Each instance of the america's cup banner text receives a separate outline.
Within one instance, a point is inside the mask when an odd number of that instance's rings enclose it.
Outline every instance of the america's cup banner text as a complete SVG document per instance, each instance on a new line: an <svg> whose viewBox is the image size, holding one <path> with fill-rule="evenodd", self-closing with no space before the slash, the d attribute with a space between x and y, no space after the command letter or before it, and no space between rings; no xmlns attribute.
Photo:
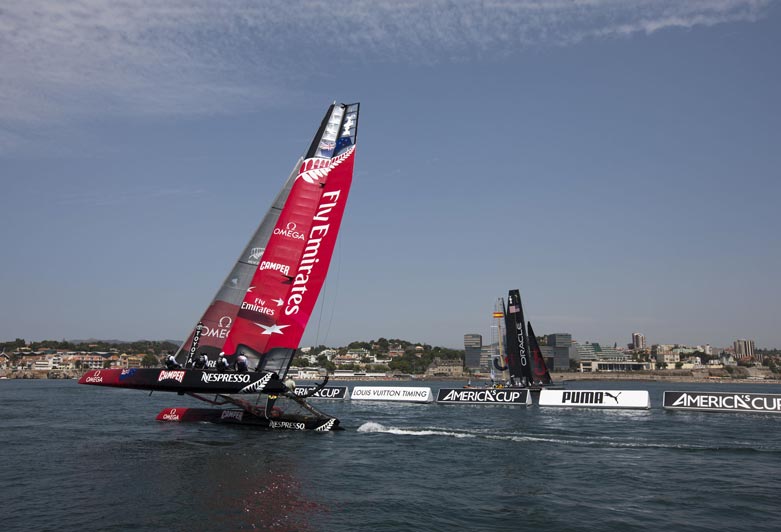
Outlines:
<svg viewBox="0 0 781 532"><path fill-rule="evenodd" d="M515 388L487 388L483 389L475 388L443 388L438 391L437 399L437 403L442 404L518 404L527 405L531 404L531 396L527 389Z"/></svg>
<svg viewBox="0 0 781 532"><path fill-rule="evenodd" d="M746 412L781 413L781 395L775 394L741 393L713 392L689 392L665 391L663 404L665 409L682 410L695 410L725 412Z"/></svg>

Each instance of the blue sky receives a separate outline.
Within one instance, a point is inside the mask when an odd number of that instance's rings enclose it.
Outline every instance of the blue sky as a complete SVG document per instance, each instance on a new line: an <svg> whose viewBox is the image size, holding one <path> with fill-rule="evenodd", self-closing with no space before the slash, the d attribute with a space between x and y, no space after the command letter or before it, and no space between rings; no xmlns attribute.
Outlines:
<svg viewBox="0 0 781 532"><path fill-rule="evenodd" d="M314 132L328 104L335 100L362 103L354 183L326 288L302 342L335 345L387 336L459 348L466 332L489 336L494 300L519 287L527 314L537 333L570 332L576 340L626 344L635 330L645 334L649 342L726 345L738 338L754 338L758 347L780 347L781 195L781 5L764 0L724 0L707 2L587 0L448 2L103 2L11 1L0 8L0 273L0 340L64 338L183 339L202 312Z"/></svg>

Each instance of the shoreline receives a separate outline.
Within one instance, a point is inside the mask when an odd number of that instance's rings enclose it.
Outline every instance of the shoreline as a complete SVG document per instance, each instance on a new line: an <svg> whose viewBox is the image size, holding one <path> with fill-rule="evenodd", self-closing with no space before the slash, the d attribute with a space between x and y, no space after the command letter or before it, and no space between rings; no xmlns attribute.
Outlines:
<svg viewBox="0 0 781 532"><path fill-rule="evenodd" d="M739 383L750 384L781 384L781 378L739 377L722 377L687 375L671 375L645 374L640 374L638 372L616 374L602 373L595 375L588 373L560 373L551 375L555 382L592 381L638 381L661 382L704 383L727 384Z"/></svg>

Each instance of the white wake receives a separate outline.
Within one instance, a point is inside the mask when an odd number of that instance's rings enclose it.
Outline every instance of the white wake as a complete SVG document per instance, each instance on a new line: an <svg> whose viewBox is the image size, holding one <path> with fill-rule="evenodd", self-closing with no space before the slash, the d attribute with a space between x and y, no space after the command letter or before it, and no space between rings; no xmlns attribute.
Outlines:
<svg viewBox="0 0 781 532"><path fill-rule="evenodd" d="M450 431L437 429L406 429L394 427L387 427L381 424L374 422L366 422L357 429L358 432L362 432L385 433L398 435L421 436L446 436L460 438L473 438L477 435L467 433Z"/></svg>

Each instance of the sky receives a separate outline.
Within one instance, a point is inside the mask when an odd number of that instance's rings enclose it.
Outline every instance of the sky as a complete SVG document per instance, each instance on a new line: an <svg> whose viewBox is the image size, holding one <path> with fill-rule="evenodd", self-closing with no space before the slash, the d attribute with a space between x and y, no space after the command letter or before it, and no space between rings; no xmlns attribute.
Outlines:
<svg viewBox="0 0 781 532"><path fill-rule="evenodd" d="M648 343L728 346L741 337L755 340L757 347L781 347L781 60L781 4L767 0L352 1L184 1L10 0L0 8L0 339L184 339L205 309L333 102L361 102L354 180L327 283L301 345L337 345L386 337L462 349L466 332L492 336L491 313L498 298L520 288L526 314L538 335L568 331L576 341L626 345L635 331L645 334Z"/></svg>

